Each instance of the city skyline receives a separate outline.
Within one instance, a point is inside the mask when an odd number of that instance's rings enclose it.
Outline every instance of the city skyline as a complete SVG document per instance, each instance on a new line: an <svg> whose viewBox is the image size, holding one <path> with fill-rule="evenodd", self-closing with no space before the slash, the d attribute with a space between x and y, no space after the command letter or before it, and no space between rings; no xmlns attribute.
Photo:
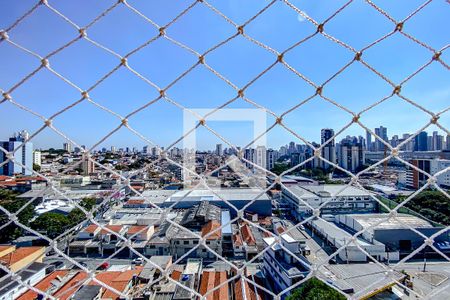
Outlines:
<svg viewBox="0 0 450 300"><path fill-rule="evenodd" d="M135 148L142 152L144 147L151 147L149 148L157 147L166 149L166 146L162 145L151 145L143 143L139 144L101 144L93 150L110 149L113 147L117 149L123 149L127 148L131 149ZM35 149L40 150L47 150L51 148L56 149L65 149L66 145L72 150L77 147L62 139L60 143L56 143L45 147L40 146L41 144L38 139L31 139ZM205 147L196 149L200 151L217 151L217 145L222 144L223 149L231 148L229 146L221 141L217 142L212 142ZM292 142L299 145L307 145L299 140L286 140L286 142L276 145L272 145L268 144L264 146L270 149L278 150L282 147L287 146ZM335 143L338 143L342 140L344 140L348 137L357 137L362 138L367 141L367 134L350 135L343 132L335 138ZM435 131L439 136L443 137L443 143L447 143L447 137L444 131L436 130L429 131L425 130L429 138L432 137ZM387 137L390 142L392 138L396 137L400 139L406 135L412 135L412 133L407 133L407 132L391 134L388 127ZM19 131L12 132L6 136L0 136L0 140L6 140L23 130L17 130ZM321 144L320 131L318 133L318 138L313 140L308 140L309 143ZM371 142L376 144L377 142L382 143L372 135ZM79 144L83 148L88 149L90 146L83 144ZM172 147L180 148L182 149L181 145L177 144ZM412 142L421 134L419 133L416 137L412 138ZM244 145L234 145L241 148ZM372 128L373 133L374 131L379 128ZM375 151L374 149L370 149L371 151Z"/></svg>

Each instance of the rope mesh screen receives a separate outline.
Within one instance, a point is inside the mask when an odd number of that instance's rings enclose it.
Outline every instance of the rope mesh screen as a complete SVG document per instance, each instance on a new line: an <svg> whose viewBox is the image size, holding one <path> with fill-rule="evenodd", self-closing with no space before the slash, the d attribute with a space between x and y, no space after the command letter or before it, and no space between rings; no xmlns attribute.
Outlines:
<svg viewBox="0 0 450 300"><path fill-rule="evenodd" d="M197 290L190 290L192 297L207 299L224 285L239 279L261 290L274 299L280 299L314 276L347 298L358 298L368 293L383 280L389 279L419 298L432 298L442 292L448 285L433 290L432 294L422 295L399 280L396 271L401 270L404 263L428 247L448 261L448 257L436 247L434 239L448 231L450 227L444 227L433 235L427 236L399 218L397 212L424 189L433 188L450 199L449 193L437 184L437 177L449 171L449 167L434 174L425 172L401 157L401 149L424 130L432 126L438 127L448 136L450 132L440 121L450 106L435 113L422 104L404 95L401 90L407 83L433 65L448 71L450 67L444 59L448 46L436 49L408 32L407 25L414 22L416 16L433 2L426 1L410 12L404 12L407 16L399 21L374 1L363 2L392 29L361 48L357 48L328 32L328 25L357 1L348 1L320 22L304 12L300 6L288 1L260 1L264 4L257 12L249 12L249 17L242 23L237 23L209 1L193 1L182 10L174 12L171 19L164 23L157 22L138 9L132 1L119 0L99 13L87 23L79 24L71 19L70 12L62 13L53 1L42 0L30 6L28 10L0 31L0 47L7 45L13 49L3 60L14 60L18 52L39 63L37 67L30 67L28 73L10 86L1 86L0 110L7 105L11 105L27 114L31 118L40 120L40 127L30 134L29 138L11 152L1 147L7 158L0 167L11 161L24 168L29 168L20 161L16 160L14 154L22 149L26 142L37 140L44 130L50 130L67 142L81 149L83 157L79 163L71 164L57 175L62 176L80 167L83 162L89 161L101 170L108 171L121 180L119 186L95 208L89 211L58 186L54 178L33 170L29 171L45 180L48 185L16 212L11 212L0 205L0 209L10 220L1 226L0 230L12 224L48 242L47 253L53 251L85 272L86 276L61 294L53 295L31 285L17 273L0 264L0 268L21 285L49 299L61 298L91 281L124 298L131 299L141 292L163 280L170 282L183 289L190 289L171 277L172 269L161 267L132 247L132 239L148 227L144 228L130 236L112 230L96 219L95 214L118 193L125 188L144 198L143 193L131 185L130 178L147 170L164 161L188 173L199 182L191 189L205 188L236 210L236 217L203 236L191 231L169 217L166 221L181 232L191 233L200 242L190 250L175 260L175 264L182 261L201 247L206 249L234 271L227 281L208 290L203 295ZM262 258L267 251L275 245L299 261L303 260L281 243L281 234L265 229L258 223L246 217L245 208L238 209L208 184L207 178L230 163L213 170L199 174L187 168L169 155L171 149L193 132L200 129L206 130L237 153L237 159L265 172L274 178L246 207L252 204L261 196L278 185L287 190L281 178L315 159L324 162L348 175L352 179L332 197L338 196L351 186L367 191L360 182L362 177L390 160L396 160L429 178L423 186L394 207L389 207L377 197L370 196L388 212L385 218L355 233L325 259L313 262L307 276L279 293L255 281L252 277L244 276L248 266ZM85 218L82 224L92 223L123 242L118 250L98 263L98 267L128 247L135 256L161 271L161 277L142 286L124 292L106 284L97 278L98 270L87 267L57 247L57 242L80 230L79 224L53 239L21 223L17 215L38 198L49 191L84 212ZM265 135L279 127L312 149L313 156L278 175L245 158L243 151L257 141L251 140L246 147L239 148L207 122L218 111L238 101L243 101L250 107L265 110L270 120ZM358 126L384 145L388 153L383 159L367 168L356 173L352 173L322 156L322 149L351 126ZM394 148L365 124L365 116L374 109L393 98L398 98L408 107L421 110L429 121ZM388 264L380 262L357 242L364 233L383 223L394 219L424 239L424 244L397 262ZM367 260L385 271L377 281L352 295L345 294L327 280L325 266L349 245L354 245L367 256ZM93 159L90 154L119 130L124 130L146 145L158 148L160 155L158 159L126 175ZM326 95L327 87L348 69L356 65L385 82L391 92L357 112ZM219 254L206 242L208 237L237 221L251 226L274 238L273 243L240 266ZM294 75L303 83L310 87L311 93L280 114L259 103L257 99L250 99L247 92L252 87L263 77L281 67ZM160 147L146 134L132 125L132 118L161 103L168 104L171 108L190 113L198 120L196 125L165 147ZM347 121L328 141L319 145L312 143L285 121L288 115L318 98L342 112ZM191 76L198 68L207 71L233 90L234 96L213 109L207 115L200 115L170 93L185 78ZM394 80L367 61L366 56L372 48L383 47L383 41L402 36L428 53L428 59L402 80ZM153 35L143 43L122 55L91 37L90 32L118 9L123 9L141 20ZM272 57L272 63L261 66L245 84L237 84L234 78L229 78L207 61L213 53L232 44L238 38L245 40ZM310 34L300 38L293 44L283 49L277 49L253 37L248 28L259 21L263 15L276 12L280 8L291 10L316 30ZM324 39L350 54L352 58L342 62L329 78L320 82L308 78L300 67L296 68L289 63L289 54L316 38ZM47 14L59 18L73 28L73 35L64 37L65 43L48 53L41 54L15 41L15 29L28 19L43 11ZM80 85L66 72L62 72L52 66L52 61L82 41L87 42L115 62L114 66L89 85ZM175 76L166 85L157 84L158 79L144 75L139 66L132 63L132 58L150 46L162 40L193 58L194 63ZM158 95L135 108L128 108L128 113L120 113L104 104L93 96L95 91L114 74L124 71L138 79ZM47 116L23 104L22 99L16 96L17 92L27 88L27 83L45 70L50 72L55 80L64 82L67 89L78 94L78 98ZM202 8L202 13L224 19L224 28L233 33L202 51L191 47L171 35L171 29L194 10ZM83 103L112 116L115 125L96 142L84 149L73 135L58 127L58 120ZM299 228L312 220L321 219L321 210L333 200L326 201L316 209L299 197L298 202L312 211L312 215L289 228L283 234ZM153 203L153 208L162 212L166 211Z"/></svg>

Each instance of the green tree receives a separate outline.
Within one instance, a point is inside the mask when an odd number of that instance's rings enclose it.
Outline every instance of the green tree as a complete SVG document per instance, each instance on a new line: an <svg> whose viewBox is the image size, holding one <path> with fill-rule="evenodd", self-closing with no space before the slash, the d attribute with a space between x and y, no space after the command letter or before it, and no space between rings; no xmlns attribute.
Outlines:
<svg viewBox="0 0 450 300"><path fill-rule="evenodd" d="M39 172L41 170L41 166L33 163L33 170L37 172Z"/></svg>
<svg viewBox="0 0 450 300"><path fill-rule="evenodd" d="M23 208L17 216L19 222L25 225L29 225L30 220L34 217L34 205L35 204L31 203L27 205L27 201L23 199L16 199L17 193L7 190L0 190L0 205L5 209L12 213L19 211L19 209ZM23 229L12 223L0 230L0 243L10 242L15 239L23 235ZM9 217L2 211L0 211L0 226L5 224L9 222Z"/></svg>
<svg viewBox="0 0 450 300"><path fill-rule="evenodd" d="M314 277L304 283L300 285L300 287L292 292L292 294L287 297L286 300L344 300L347 298L337 291L330 287L320 280Z"/></svg>
<svg viewBox="0 0 450 300"><path fill-rule="evenodd" d="M42 214L31 223L31 228L40 232L43 232L46 236L50 238L54 238L61 234L70 227L71 221L68 217L58 213L48 212Z"/></svg>

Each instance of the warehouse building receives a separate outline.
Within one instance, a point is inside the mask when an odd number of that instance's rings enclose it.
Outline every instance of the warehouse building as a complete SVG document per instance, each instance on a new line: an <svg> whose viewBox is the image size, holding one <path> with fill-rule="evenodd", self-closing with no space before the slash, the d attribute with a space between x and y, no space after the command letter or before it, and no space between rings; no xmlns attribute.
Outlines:
<svg viewBox="0 0 450 300"><path fill-rule="evenodd" d="M321 214L332 214L330 215L353 213L373 213L378 211L378 202L373 198L374 194L359 188L351 186L336 184L327 184L323 185L297 185L285 186L283 189L283 198L289 201L292 206L292 212L297 219L313 214L311 210L317 208L327 202L321 209Z"/></svg>
<svg viewBox="0 0 450 300"><path fill-rule="evenodd" d="M172 207L176 209L187 209L206 201L223 209L230 210L232 216L236 216L236 209L241 209L245 207L245 211L264 216L270 216L272 212L272 204L270 199L266 193L259 189L237 188L233 189L220 189L211 191L206 189L171 191L163 191L165 192L148 190L143 193L143 197L132 197L129 201L134 200L143 199L151 205L156 205L163 208L168 207Z"/></svg>
<svg viewBox="0 0 450 300"><path fill-rule="evenodd" d="M407 255L419 247L425 242L423 237L411 229L412 228L417 231L428 237L443 229L440 227L434 227L427 221L412 215L404 214L399 214L394 218L389 218L389 214L351 214L349 215L339 215L335 217L335 221L340 225L354 232L365 230L361 236L368 241L377 241L384 244L389 248L400 252L400 255ZM442 234L435 238L435 242L444 242L449 241L449 232Z"/></svg>

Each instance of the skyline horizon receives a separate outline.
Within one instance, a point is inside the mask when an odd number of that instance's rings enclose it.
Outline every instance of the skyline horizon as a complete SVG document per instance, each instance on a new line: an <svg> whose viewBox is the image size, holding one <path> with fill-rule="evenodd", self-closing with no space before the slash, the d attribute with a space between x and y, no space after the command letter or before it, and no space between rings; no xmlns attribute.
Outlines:
<svg viewBox="0 0 450 300"><path fill-rule="evenodd" d="M166 149L166 146L160 145L154 145L142 143L138 145L128 145L124 144L120 145L114 144L100 145L93 149L95 151L99 151L105 148L109 150L113 147L119 149L131 148L129 149L137 148L140 152L145 146L149 146L151 148L157 147ZM48 146L41 146L35 147L35 139L31 139L30 143L31 142L35 148L34 150L38 150L42 151L52 149L59 150L63 149L63 144L69 142L66 140L61 140L61 143ZM293 142L297 145L302 145L306 146L308 145L300 141L291 140L283 144L272 146L274 145L256 145L259 146L265 146L267 149L280 150L281 147L285 146L289 146L289 143ZM336 144L340 142L347 137L362 137L366 142L366 136L361 134L357 135L344 135L341 133L334 139ZM197 147L196 150L201 151L214 151L216 145L221 144L227 148L231 148L226 143L222 142L220 143L212 143L210 148L201 148ZM438 132L438 135L443 136L445 144L448 135L446 136L444 131L440 130L423 130L430 138L433 132ZM388 130L388 140L391 140L393 136L398 136L400 140L404 134L412 135L412 133L389 134L389 127ZM15 134L21 131L27 129L23 129L12 132L7 138L0 138L0 140L6 141ZM315 143L320 145L320 131L319 133L319 139L315 140L308 140L309 143ZM177 147L177 143L170 148L186 149L182 147ZM79 146L86 146L86 150L87 149L91 148L87 145L79 144ZM375 143L375 138L372 134L372 143ZM233 145L237 147L242 149L242 145ZM72 148L76 147L74 144L70 144ZM324 129L335 129L331 128L321 128ZM252 145L253 148L257 147ZM412 137L412 142L414 139ZM248 143L244 144L247 145Z"/></svg>

